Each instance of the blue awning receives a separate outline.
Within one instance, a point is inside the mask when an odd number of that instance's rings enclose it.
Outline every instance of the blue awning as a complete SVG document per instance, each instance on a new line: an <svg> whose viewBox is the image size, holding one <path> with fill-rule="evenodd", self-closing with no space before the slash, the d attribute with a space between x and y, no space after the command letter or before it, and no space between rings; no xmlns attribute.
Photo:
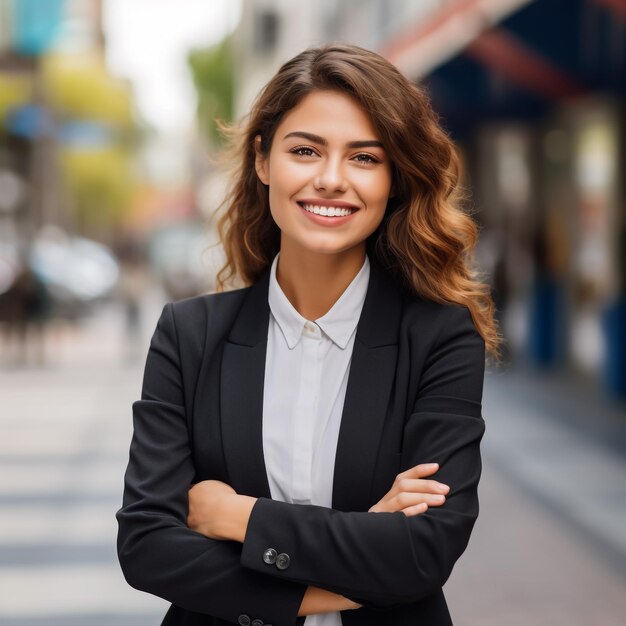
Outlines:
<svg viewBox="0 0 626 626"><path fill-rule="evenodd" d="M522 3L497 19L486 19L486 8L503 2L459 0L445 5L440 16L435 15L431 25L423 25L402 50L392 41L389 47L391 60L408 60L408 74L428 86L434 106L449 129L458 136L471 129L479 120L505 118L532 118L541 116L558 104L589 93L599 93L623 96L626 91L626 56L623 43L626 36L626 0L538 0ZM436 60L425 66L424 61L431 53ZM459 45L461 31L467 36ZM411 59L416 70L411 73Z"/></svg>

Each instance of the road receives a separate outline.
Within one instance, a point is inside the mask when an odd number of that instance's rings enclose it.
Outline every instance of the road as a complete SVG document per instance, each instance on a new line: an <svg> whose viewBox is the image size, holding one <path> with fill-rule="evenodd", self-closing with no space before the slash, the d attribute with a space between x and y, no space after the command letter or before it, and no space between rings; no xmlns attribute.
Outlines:
<svg viewBox="0 0 626 626"><path fill-rule="evenodd" d="M122 319L112 311L87 323L84 330L58 333L45 366L0 369L0 623L9 626L146 626L160 623L166 602L129 588L124 581L115 557L115 512L120 505L122 481L131 433L130 406L140 389L142 363L130 363L122 352ZM579 626L619 626L626 614L626 522L626 485L622 485L626 459L600 437L592 440L581 425L540 414L546 410L538 391L528 403L528 385L519 385L515 378L492 375L487 378L484 413L487 424L480 495L481 513L469 546L445 587L455 626ZM153 328L157 313L152 308L145 328Z"/></svg>

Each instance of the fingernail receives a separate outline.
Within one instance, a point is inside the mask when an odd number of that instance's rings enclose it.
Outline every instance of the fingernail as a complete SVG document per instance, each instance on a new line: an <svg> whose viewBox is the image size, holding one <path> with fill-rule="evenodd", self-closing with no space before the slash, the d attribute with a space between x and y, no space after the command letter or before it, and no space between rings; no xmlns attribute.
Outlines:
<svg viewBox="0 0 626 626"><path fill-rule="evenodd" d="M441 495L434 495L433 498L436 502L441 502L445 500L445 496Z"/></svg>
<svg viewBox="0 0 626 626"><path fill-rule="evenodd" d="M429 469L433 468L438 467L438 464L436 463L427 463L422 466Z"/></svg>
<svg viewBox="0 0 626 626"><path fill-rule="evenodd" d="M439 482L438 487L441 491L446 491L446 493L449 489L449 486L440 483Z"/></svg>

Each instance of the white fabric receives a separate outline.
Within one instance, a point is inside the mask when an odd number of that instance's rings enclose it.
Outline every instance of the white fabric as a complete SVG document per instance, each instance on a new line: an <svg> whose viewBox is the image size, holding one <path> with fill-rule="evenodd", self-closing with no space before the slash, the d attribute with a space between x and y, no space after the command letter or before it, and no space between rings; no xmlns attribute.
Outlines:
<svg viewBox="0 0 626 626"><path fill-rule="evenodd" d="M312 322L301 316L288 300L275 278L279 255L272 262L268 296L270 311L263 406L263 451L272 499L291 503L310 504L331 507L335 456L356 328L366 295L370 273L370 265L367 256L361 269L327 314ZM339 611L306 617L306 626L342 626Z"/></svg>

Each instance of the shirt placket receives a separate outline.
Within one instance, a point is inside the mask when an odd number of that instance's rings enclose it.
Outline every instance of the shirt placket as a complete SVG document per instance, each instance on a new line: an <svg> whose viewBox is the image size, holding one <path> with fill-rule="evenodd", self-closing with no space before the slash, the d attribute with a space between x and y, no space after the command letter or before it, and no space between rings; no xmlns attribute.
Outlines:
<svg viewBox="0 0 626 626"><path fill-rule="evenodd" d="M312 496L312 475L313 441L318 406L321 371L322 365L318 354L321 343L321 332L318 326L310 321L304 325L302 332L302 364L294 418L294 432L292 489L293 503L307 504L311 502Z"/></svg>

